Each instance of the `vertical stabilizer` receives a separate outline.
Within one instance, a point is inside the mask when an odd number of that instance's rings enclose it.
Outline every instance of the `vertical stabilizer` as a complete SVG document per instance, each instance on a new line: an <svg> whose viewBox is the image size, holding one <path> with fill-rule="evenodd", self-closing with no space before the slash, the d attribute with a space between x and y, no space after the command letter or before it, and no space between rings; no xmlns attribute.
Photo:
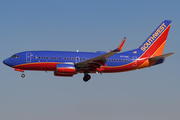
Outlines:
<svg viewBox="0 0 180 120"><path fill-rule="evenodd" d="M142 56L145 57L150 57L162 55L163 51L166 41L168 34L171 24L171 20L164 20L155 30L147 39L139 48L138 52L141 54L141 58Z"/></svg>

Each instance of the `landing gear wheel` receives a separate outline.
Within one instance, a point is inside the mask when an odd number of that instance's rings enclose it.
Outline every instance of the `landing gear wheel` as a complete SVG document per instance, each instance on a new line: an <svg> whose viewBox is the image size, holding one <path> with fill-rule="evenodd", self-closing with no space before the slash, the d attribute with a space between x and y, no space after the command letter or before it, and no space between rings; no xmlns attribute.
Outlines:
<svg viewBox="0 0 180 120"><path fill-rule="evenodd" d="M24 78L25 76L25 74L21 74L21 77Z"/></svg>
<svg viewBox="0 0 180 120"><path fill-rule="evenodd" d="M84 82L87 82L90 78L91 80L91 76L88 74L83 77Z"/></svg>

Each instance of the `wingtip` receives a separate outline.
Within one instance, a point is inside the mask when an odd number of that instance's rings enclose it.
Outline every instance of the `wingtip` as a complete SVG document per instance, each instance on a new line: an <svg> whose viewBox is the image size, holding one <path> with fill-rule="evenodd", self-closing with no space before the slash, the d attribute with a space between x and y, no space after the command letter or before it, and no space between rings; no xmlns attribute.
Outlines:
<svg viewBox="0 0 180 120"><path fill-rule="evenodd" d="M174 52L169 53L167 53L171 55L176 53Z"/></svg>

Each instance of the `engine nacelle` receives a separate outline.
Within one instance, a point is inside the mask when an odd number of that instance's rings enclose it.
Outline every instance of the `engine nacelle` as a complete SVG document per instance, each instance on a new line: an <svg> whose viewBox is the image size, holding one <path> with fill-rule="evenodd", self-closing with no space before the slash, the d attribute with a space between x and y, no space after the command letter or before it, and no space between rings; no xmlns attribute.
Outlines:
<svg viewBox="0 0 180 120"><path fill-rule="evenodd" d="M72 77L75 73L76 75L76 69L74 65L72 64L57 64L56 69L56 71L54 73L55 76L63 76Z"/></svg>
<svg viewBox="0 0 180 120"><path fill-rule="evenodd" d="M54 71L54 76L58 76L67 77L71 77L75 74L69 74L71 73L67 74L69 73L56 73L56 71Z"/></svg>

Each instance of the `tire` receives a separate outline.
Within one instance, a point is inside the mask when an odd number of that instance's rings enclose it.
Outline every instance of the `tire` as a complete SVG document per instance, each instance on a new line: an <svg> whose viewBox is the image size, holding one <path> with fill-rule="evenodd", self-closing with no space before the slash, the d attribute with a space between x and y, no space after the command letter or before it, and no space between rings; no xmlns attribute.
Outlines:
<svg viewBox="0 0 180 120"><path fill-rule="evenodd" d="M22 74L21 77L24 78L25 76L25 74Z"/></svg>
<svg viewBox="0 0 180 120"><path fill-rule="evenodd" d="M85 75L83 78L84 82L86 82L90 80L91 78L91 76L89 75Z"/></svg>

